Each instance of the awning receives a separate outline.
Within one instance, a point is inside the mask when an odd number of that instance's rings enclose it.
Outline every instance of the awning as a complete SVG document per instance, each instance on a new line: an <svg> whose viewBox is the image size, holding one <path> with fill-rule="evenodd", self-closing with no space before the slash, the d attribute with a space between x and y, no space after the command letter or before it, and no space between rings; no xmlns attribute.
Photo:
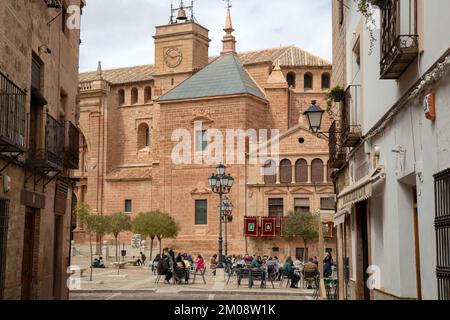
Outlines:
<svg viewBox="0 0 450 320"><path fill-rule="evenodd" d="M385 179L386 176L384 166L379 166L374 169L367 175L356 183L344 189L338 196L338 208L342 209L348 207L350 207L355 204L366 200L372 197L372 188L373 184L381 180Z"/></svg>
<svg viewBox="0 0 450 320"><path fill-rule="evenodd" d="M351 215L351 209L349 208L344 208L336 213L334 217L334 227L336 227L344 223L345 223L346 214L347 215Z"/></svg>

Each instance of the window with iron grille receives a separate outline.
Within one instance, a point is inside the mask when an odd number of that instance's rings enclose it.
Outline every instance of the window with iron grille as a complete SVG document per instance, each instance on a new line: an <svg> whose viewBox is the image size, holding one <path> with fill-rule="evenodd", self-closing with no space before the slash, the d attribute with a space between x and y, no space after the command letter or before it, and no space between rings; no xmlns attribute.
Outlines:
<svg viewBox="0 0 450 320"><path fill-rule="evenodd" d="M25 107L26 93L22 90L7 77L2 73L0 72L0 140L6 140L8 144L16 145L21 148L25 148L25 138L26 116Z"/></svg>
<svg viewBox="0 0 450 320"><path fill-rule="evenodd" d="M284 213L284 199L282 198L277 198L273 199L269 199L269 217L273 217L277 218L276 221L276 226L277 228L281 227L281 217L283 217Z"/></svg>
<svg viewBox="0 0 450 320"><path fill-rule="evenodd" d="M438 285L438 300L450 300L450 249L449 245L450 241L450 169L449 169L436 175L435 176L435 197L436 215L435 222L436 236L437 262L436 273Z"/></svg>
<svg viewBox="0 0 450 320"><path fill-rule="evenodd" d="M8 231L9 209L9 200L4 199L0 199L0 300L3 300L3 295L5 282L6 262L7 240Z"/></svg>
<svg viewBox="0 0 450 320"><path fill-rule="evenodd" d="M335 201L334 197L327 197L325 198L321 198L320 201L320 209L323 210L334 210L335 208Z"/></svg>
<svg viewBox="0 0 450 320"><path fill-rule="evenodd" d="M196 200L195 203L195 224L198 225L207 225L207 200Z"/></svg>

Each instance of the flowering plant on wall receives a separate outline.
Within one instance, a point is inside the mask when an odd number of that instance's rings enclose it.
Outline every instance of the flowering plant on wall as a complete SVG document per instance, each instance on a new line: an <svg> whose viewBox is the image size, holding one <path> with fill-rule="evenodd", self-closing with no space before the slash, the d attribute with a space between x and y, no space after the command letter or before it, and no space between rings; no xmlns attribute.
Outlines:
<svg viewBox="0 0 450 320"><path fill-rule="evenodd" d="M357 4L358 9L356 10L363 15L366 21L366 27L369 32L369 38L370 36L369 43L369 54L372 54L376 38L374 34L376 27L376 22L374 16L374 11L373 7L382 8L387 0L354 0Z"/></svg>

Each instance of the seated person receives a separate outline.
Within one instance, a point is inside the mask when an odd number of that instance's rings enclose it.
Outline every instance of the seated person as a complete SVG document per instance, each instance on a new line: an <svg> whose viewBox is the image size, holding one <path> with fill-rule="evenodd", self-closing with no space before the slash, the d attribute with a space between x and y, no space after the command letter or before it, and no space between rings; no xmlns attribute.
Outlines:
<svg viewBox="0 0 450 320"><path fill-rule="evenodd" d="M217 257L217 253L216 255L215 253L211 259L210 263L210 267L213 271L213 275L216 275L216 269L218 265Z"/></svg>
<svg viewBox="0 0 450 320"><path fill-rule="evenodd" d="M93 268L97 268L99 267L99 263L100 263L99 259L95 258L91 265Z"/></svg>
<svg viewBox="0 0 450 320"><path fill-rule="evenodd" d="M153 261L152 266L151 264L152 270L153 271L154 271L156 267L159 264L157 263L161 260L161 256L162 255L158 254L157 255Z"/></svg>
<svg viewBox="0 0 450 320"><path fill-rule="evenodd" d="M282 268L286 273L291 281L291 288L297 288L297 285L300 279L300 276L294 273L292 258L290 257L288 257L285 263Z"/></svg>
<svg viewBox="0 0 450 320"><path fill-rule="evenodd" d="M102 257L100 257L98 261L98 268L106 268Z"/></svg>
<svg viewBox="0 0 450 320"><path fill-rule="evenodd" d="M319 273L317 265L314 263L314 259L310 258L308 263L305 264L303 268L303 275L305 280L308 284L308 289L312 289L312 283L313 283L316 276Z"/></svg>
<svg viewBox="0 0 450 320"><path fill-rule="evenodd" d="M202 256L200 255L198 255L196 262L196 270L204 270L205 268L205 262Z"/></svg>
<svg viewBox="0 0 450 320"><path fill-rule="evenodd" d="M251 264L251 267L254 268L261 268L262 264L261 257L258 256L258 257L253 260Z"/></svg>
<svg viewBox="0 0 450 320"><path fill-rule="evenodd" d="M301 269L303 264L302 263L298 257L294 262L294 267L297 269Z"/></svg>

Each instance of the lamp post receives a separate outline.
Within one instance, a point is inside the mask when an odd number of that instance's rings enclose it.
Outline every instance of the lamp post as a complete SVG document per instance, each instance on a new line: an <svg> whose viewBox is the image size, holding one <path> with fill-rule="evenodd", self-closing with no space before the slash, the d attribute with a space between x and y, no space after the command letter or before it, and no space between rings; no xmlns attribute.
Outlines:
<svg viewBox="0 0 450 320"><path fill-rule="evenodd" d="M226 168L222 163L216 167L216 173L211 175L208 180L210 186L213 193L218 194L220 199L219 204L219 235L218 244L219 264L218 268L223 268L223 256L222 252L223 248L222 229L222 210L223 196L230 193L235 179L225 173Z"/></svg>
<svg viewBox="0 0 450 320"><path fill-rule="evenodd" d="M319 137L322 136L329 140L330 140L329 136L322 132L320 132L323 116L323 114L326 112L318 106L316 100L313 100L308 110L303 113L307 118L309 126L309 129ZM323 234L323 229L320 210L317 211L319 230L319 245L318 243L319 251L319 271L320 275L319 290L321 298L323 298L326 296L324 283L323 262L324 243Z"/></svg>
<svg viewBox="0 0 450 320"><path fill-rule="evenodd" d="M228 197L225 197L222 203L222 219L225 223L225 257L228 257L228 247L227 230L227 226L228 222L231 222L233 217L232 214L234 207L234 206L230 201Z"/></svg>

